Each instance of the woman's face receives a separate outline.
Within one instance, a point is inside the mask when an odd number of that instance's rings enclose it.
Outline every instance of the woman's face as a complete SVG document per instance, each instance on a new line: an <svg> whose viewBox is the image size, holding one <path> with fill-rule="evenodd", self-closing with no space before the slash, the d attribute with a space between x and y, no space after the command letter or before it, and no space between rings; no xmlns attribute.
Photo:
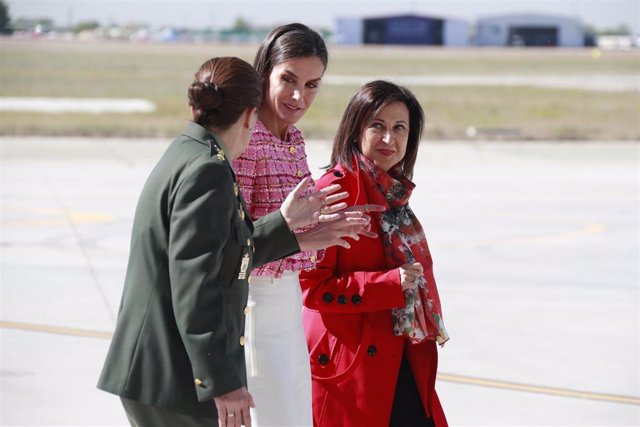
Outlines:
<svg viewBox="0 0 640 427"><path fill-rule="evenodd" d="M325 67L322 61L317 57L304 57L286 61L277 65L272 69L268 79L265 100L266 111L261 111L261 118L263 117L278 129L284 128L299 121L313 102L316 96Z"/></svg>
<svg viewBox="0 0 640 427"><path fill-rule="evenodd" d="M370 122L365 125L360 141L360 149L362 153L378 167L386 172L404 158L407 147L409 132L409 112L407 106L402 102L397 101L384 106L375 116Z"/></svg>

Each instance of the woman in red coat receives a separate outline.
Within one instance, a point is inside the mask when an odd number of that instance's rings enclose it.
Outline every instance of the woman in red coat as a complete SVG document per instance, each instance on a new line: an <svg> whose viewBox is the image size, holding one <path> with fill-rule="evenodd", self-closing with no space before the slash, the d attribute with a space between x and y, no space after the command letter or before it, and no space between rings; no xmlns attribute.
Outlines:
<svg viewBox="0 0 640 427"><path fill-rule="evenodd" d="M388 426L446 426L447 422L435 390L438 357L436 343L443 344L449 339L444 325L429 249L421 225L407 203L415 185L411 181L423 125L423 111L414 95L405 88L386 81L375 81L362 86L347 106L335 138L329 171L317 182L318 189L337 183L350 194L348 205L384 205L387 209L381 213L372 213L372 230L378 234L378 239L365 238L352 242L351 248L335 247L328 249L316 268L301 275L304 297L304 321L312 368L313 408L314 425L327 427L344 426L365 427Z"/></svg>

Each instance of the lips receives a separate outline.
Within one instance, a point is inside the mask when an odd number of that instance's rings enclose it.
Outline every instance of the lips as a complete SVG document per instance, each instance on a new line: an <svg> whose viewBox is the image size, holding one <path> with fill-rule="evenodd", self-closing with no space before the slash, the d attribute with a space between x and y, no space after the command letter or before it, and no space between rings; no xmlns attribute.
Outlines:
<svg viewBox="0 0 640 427"><path fill-rule="evenodd" d="M301 109L303 108L293 106L285 103L284 105L286 108L295 112L303 110Z"/></svg>
<svg viewBox="0 0 640 427"><path fill-rule="evenodd" d="M388 156L392 156L394 153L394 151L393 150L385 149L378 149L377 151L381 154L388 157Z"/></svg>

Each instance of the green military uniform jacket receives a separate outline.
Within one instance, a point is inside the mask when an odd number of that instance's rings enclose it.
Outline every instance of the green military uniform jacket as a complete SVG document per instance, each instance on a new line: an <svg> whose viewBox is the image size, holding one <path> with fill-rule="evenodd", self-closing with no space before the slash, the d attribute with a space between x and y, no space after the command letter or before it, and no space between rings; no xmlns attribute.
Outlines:
<svg viewBox="0 0 640 427"><path fill-rule="evenodd" d="M211 132L192 122L182 135L172 142L149 176L138 202L133 226L129 261L116 328L98 385L100 389L143 403L194 414L215 414L213 398L246 385L244 342L245 309L248 295L248 279L251 268L299 252L299 245L278 210L252 224L235 181L235 176L221 142Z"/></svg>

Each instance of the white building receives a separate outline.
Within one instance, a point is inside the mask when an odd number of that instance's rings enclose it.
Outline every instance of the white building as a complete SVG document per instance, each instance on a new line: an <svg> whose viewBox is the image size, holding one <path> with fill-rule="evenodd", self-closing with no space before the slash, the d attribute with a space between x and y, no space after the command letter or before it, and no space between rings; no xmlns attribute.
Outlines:
<svg viewBox="0 0 640 427"><path fill-rule="evenodd" d="M577 19L568 17L534 14L519 14L515 15L504 15L480 18L477 22L476 37L476 45L481 46L527 46L576 47L583 47L585 43L585 35L582 23Z"/></svg>

